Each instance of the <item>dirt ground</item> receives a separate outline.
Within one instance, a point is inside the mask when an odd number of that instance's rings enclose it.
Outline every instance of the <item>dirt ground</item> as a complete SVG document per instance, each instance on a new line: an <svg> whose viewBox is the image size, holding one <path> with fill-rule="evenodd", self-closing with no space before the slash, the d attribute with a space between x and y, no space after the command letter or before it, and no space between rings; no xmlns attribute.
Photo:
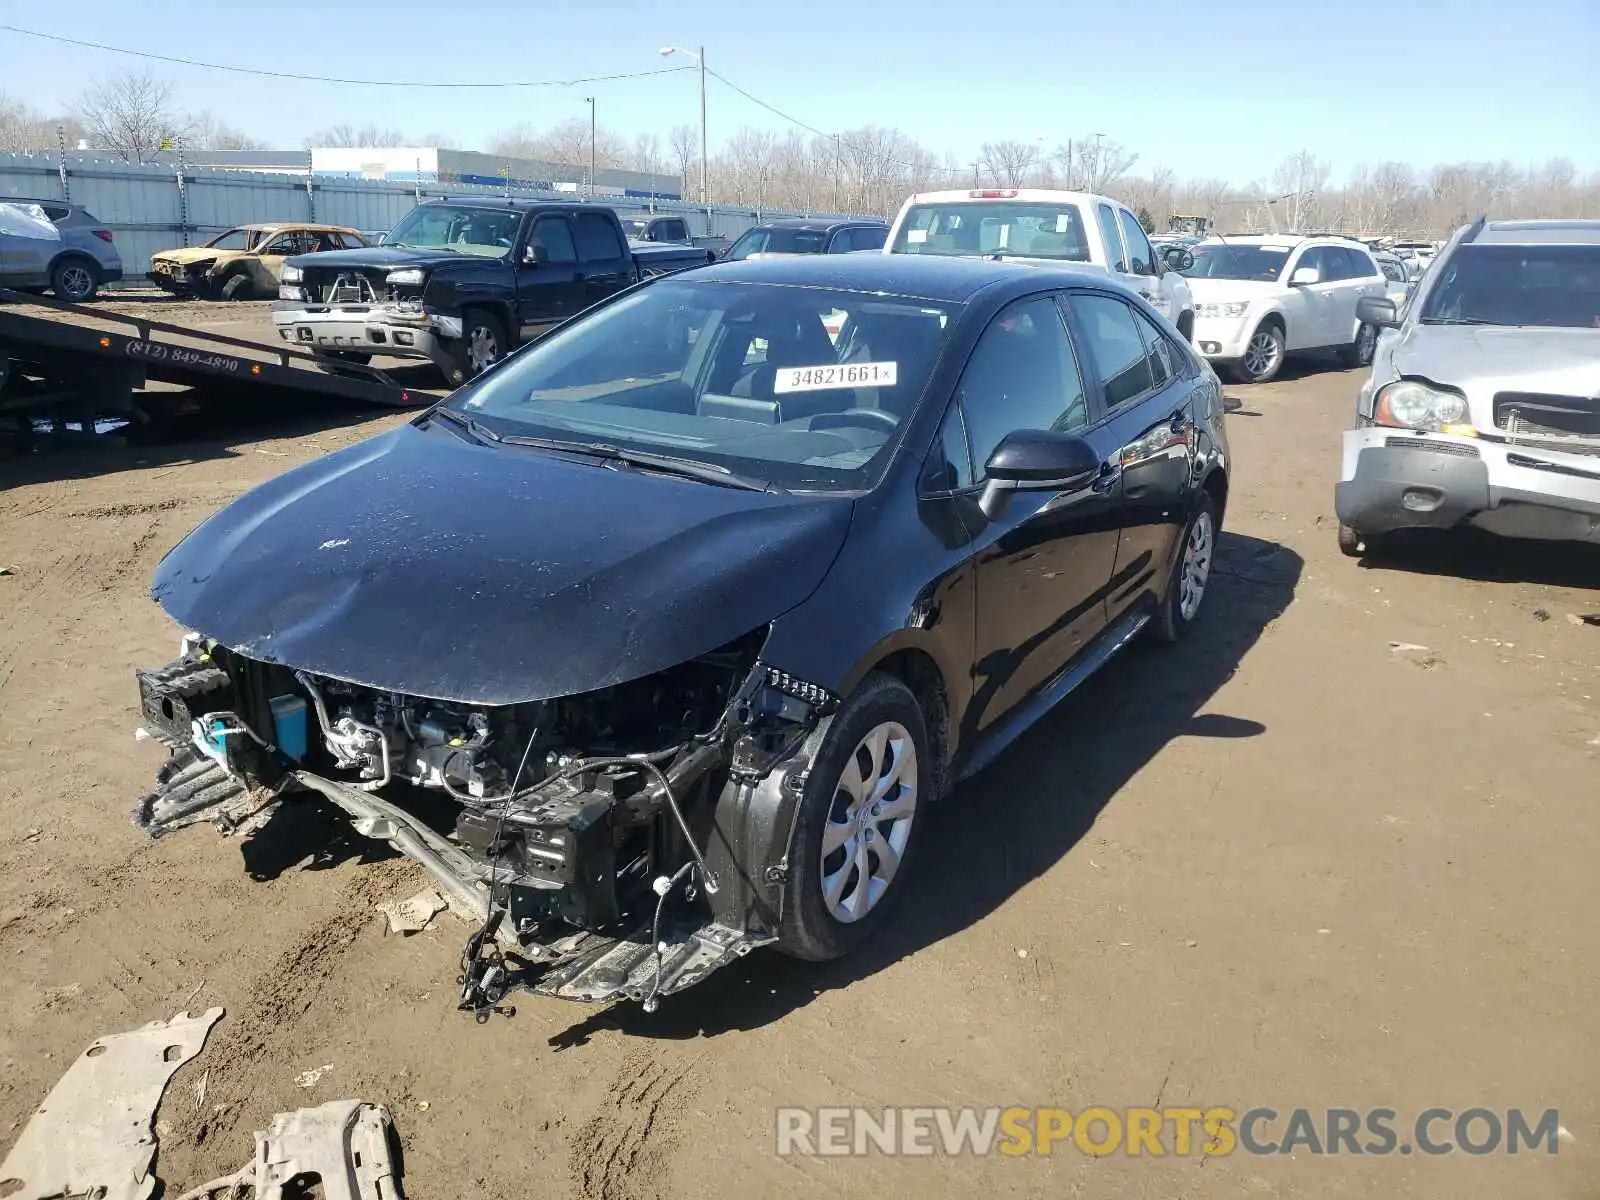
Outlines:
<svg viewBox="0 0 1600 1200"><path fill-rule="evenodd" d="M759 952L647 1016L635 1007L604 1012L521 996L515 1017L478 1025L452 1008L464 926L448 915L412 938L387 935L374 906L420 887L421 874L311 805L285 807L251 840L225 840L205 825L152 842L129 819L162 754L135 741L134 669L171 658L179 632L145 595L156 560L193 526L253 483L406 418L353 411L276 420L257 412L197 425L176 445L77 450L0 463L0 945L0 1148L4 1146L92 1037L219 1003L227 1013L165 1095L158 1169L173 1194L240 1165L272 1113L349 1095L387 1103L399 1125L410 1197L993 1196L1600 1197L1600 806L1600 629L1568 619L1600 608L1600 556L1586 551L1426 539L1381 564L1342 559L1334 540L1333 479L1358 376L1314 367L1263 387L1230 389L1236 474L1204 627L1177 650L1139 644L927 818L917 876L886 936L854 958L818 967ZM1560 1110L1559 1155L1088 1157L1070 1145L1028 1158L779 1158L774 1151L776 1106L969 1105L1395 1108L1401 1129L1425 1107ZM259 306L229 306L237 331L260 326Z"/></svg>

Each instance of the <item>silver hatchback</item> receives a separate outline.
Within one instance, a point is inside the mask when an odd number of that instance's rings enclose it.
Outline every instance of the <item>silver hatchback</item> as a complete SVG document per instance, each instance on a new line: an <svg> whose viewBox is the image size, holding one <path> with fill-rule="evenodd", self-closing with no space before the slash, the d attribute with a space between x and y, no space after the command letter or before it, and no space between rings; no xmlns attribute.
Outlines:
<svg viewBox="0 0 1600 1200"><path fill-rule="evenodd" d="M1414 289L1402 314L1390 299L1364 298L1357 309L1361 321L1382 328L1370 376L1359 393L1355 427L1343 435L1343 460L1336 496L1341 550L1357 556L1386 534L1405 527L1446 528L1467 524L1504 536L1600 544L1600 220L1480 221L1458 231Z"/></svg>

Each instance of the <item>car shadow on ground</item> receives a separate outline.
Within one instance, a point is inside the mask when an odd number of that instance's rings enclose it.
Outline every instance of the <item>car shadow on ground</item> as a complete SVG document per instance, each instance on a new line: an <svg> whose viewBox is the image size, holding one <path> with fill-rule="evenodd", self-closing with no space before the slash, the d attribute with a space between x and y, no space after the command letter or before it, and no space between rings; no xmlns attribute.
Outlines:
<svg viewBox="0 0 1600 1200"><path fill-rule="evenodd" d="M809 1003L822 992L847 986L983 920L1073 850L1125 783L1171 741L1183 736L1249 738L1265 731L1258 722L1203 711L1266 629L1290 604L1302 572L1303 560L1286 546L1227 532L1221 536L1207 609L1191 637L1174 647L1142 639L1052 712L986 770L926 812L909 888L891 918L870 942L852 954L829 963L804 963L773 952L757 953L716 973L704 983L667 999L653 1016L631 1003L593 1014L550 1040L557 1049L582 1044L597 1029L613 1029L644 1038L692 1038L763 1026Z"/></svg>
<svg viewBox="0 0 1600 1200"><path fill-rule="evenodd" d="M1524 583L1580 589L1600 589L1600 545L1503 538L1469 527L1447 531L1403 530L1386 536L1376 549L1369 549L1360 561L1361 568L1453 577L1491 583ZM1591 608L1600 609L1600 599Z"/></svg>
<svg viewBox="0 0 1600 1200"><path fill-rule="evenodd" d="M245 452L236 445L256 440L298 438L360 425L402 410L337 398L211 391L195 395L196 411L168 414L146 426L128 425L116 431L87 436L73 432L71 439L53 445L46 434L37 435L30 450L13 443L0 451L0 491L41 482L88 478L121 472L236 457Z"/></svg>

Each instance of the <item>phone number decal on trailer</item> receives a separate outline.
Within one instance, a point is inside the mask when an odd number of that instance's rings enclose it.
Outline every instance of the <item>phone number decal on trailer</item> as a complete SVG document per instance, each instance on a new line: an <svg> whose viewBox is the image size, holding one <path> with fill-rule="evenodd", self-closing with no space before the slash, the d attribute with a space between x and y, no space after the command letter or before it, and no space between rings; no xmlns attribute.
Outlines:
<svg viewBox="0 0 1600 1200"><path fill-rule="evenodd" d="M774 384L774 393L778 394L849 387L872 386L893 387L897 381L897 362L822 365L779 369Z"/></svg>

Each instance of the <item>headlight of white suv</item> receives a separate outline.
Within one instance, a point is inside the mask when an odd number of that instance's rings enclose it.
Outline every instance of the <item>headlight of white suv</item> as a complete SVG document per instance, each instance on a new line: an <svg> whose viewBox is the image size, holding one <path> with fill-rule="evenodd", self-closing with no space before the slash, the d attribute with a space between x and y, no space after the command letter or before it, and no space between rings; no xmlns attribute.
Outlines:
<svg viewBox="0 0 1600 1200"><path fill-rule="evenodd" d="M1242 317L1248 308L1248 302L1229 302L1225 303L1205 303L1196 305L1196 317L1213 318L1235 318Z"/></svg>
<svg viewBox="0 0 1600 1200"><path fill-rule="evenodd" d="M1467 414L1467 402L1462 394L1412 380L1400 380L1384 386L1377 394L1374 415L1377 425L1438 431L1445 426L1461 423Z"/></svg>
<svg viewBox="0 0 1600 1200"><path fill-rule="evenodd" d="M301 282L303 278L303 274L300 268L285 264L281 270L280 283L292 284Z"/></svg>
<svg viewBox="0 0 1600 1200"><path fill-rule="evenodd" d="M386 276L386 282L391 285L410 286L417 286L423 284L425 273L422 268L409 268L389 272Z"/></svg>

